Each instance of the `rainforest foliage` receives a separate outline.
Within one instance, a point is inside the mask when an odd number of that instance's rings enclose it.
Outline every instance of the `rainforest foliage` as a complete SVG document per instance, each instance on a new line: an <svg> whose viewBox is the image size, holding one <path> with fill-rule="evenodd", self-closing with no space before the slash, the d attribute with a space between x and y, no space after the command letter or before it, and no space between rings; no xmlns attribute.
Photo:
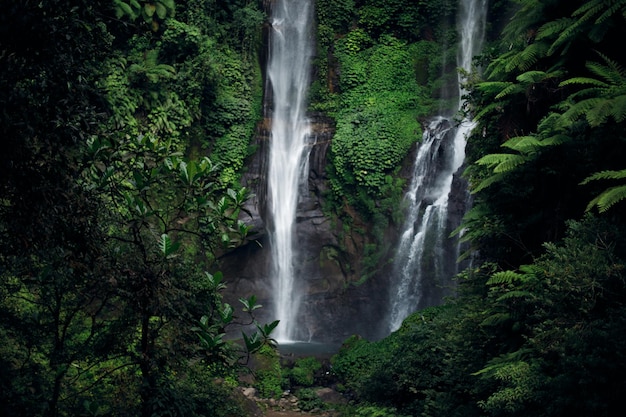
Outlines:
<svg viewBox="0 0 626 417"><path fill-rule="evenodd" d="M269 335L275 324L259 325L257 331L245 335L242 348L224 339L226 329L254 322L255 298L242 299L239 307L227 305L219 295L224 287L222 275L215 271L215 257L244 240L249 230L237 219L248 192L237 184L260 111L261 79L256 57L264 14L255 2L101 0L18 0L4 4L0 38L0 125L2 141L0 184L0 414L10 416L71 416L86 415L145 416L246 415L229 393L232 383L215 384L215 378L232 378L250 355L273 344Z"/></svg>
<svg viewBox="0 0 626 417"><path fill-rule="evenodd" d="M331 150L329 172L332 194L329 198L339 207L345 204L355 207L364 217L379 219L381 214L388 219L392 217L399 201L403 184L396 175L401 164L411 148L422 136L420 120L433 112L433 94L440 91L443 69L451 63L445 61L445 38L454 43L454 20L456 5L450 2L419 2L398 0L389 2L343 0L343 1L317 1L318 33L318 56L316 64L321 74L312 87L312 108L324 111L333 116L337 124Z"/></svg>
<svg viewBox="0 0 626 417"><path fill-rule="evenodd" d="M238 220L248 193L238 184L261 113L262 79L259 61L266 2L245 0L16 0L4 5L0 28L0 376L0 414L15 416L250 416L232 390L250 357L258 364L257 389L265 396L278 397L286 387L298 387L303 409L323 406L310 388L319 381L332 382L354 402L343 410L346 416L614 416L626 394L626 262L625 185L626 60L617 41L626 35L626 0L491 0L487 44L468 83L468 109L478 122L468 142L465 176L473 194L473 207L464 220L462 236L473 252L473 265L458 277L458 295L444 305L415 313L392 335L375 343L350 337L328 370L315 360L301 359L289 370L281 369L270 334L277 323L255 323L256 297L241 298L239 306L229 306L220 295L228 278L216 271L219 256L247 240L248 228ZM456 0L316 0L318 48L310 107L335 119L336 130L329 156L329 211L340 217L356 208L382 246L384 228L396 217L404 184L397 174L421 135L421 122L453 98L446 87L455 80ZM226 330L252 324L256 331L244 333L238 345L226 339ZM364 255L375 269L381 249L369 246Z"/></svg>
<svg viewBox="0 0 626 417"><path fill-rule="evenodd" d="M625 57L615 40L624 38L626 27L626 1L545 1L519 0L507 2L489 2L500 18L490 20L488 45L475 64L483 70L469 78L468 109L478 123L468 141L466 176L473 196L473 207L463 222L463 239L472 246L473 265L458 277L458 295L444 305L415 313L393 335L374 343L356 338L349 339L332 364L345 388L373 410L371 415L452 416L618 416L626 389L624 350L626 343L626 269L624 156L626 151L624 91ZM512 17L502 27L503 16Z"/></svg>

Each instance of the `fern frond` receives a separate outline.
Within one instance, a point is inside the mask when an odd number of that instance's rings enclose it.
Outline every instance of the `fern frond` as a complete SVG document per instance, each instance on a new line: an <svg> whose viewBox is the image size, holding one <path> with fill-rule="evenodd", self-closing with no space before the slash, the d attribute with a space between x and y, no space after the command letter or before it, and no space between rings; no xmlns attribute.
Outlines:
<svg viewBox="0 0 626 417"><path fill-rule="evenodd" d="M577 9L572 13L572 16L588 15L589 14L593 15L599 13L605 6L605 0L592 0L584 3Z"/></svg>
<svg viewBox="0 0 626 417"><path fill-rule="evenodd" d="M496 183L503 181L504 177L504 173L499 173L490 176L480 182L476 185L471 186L471 194L474 194L479 192L483 190Z"/></svg>
<svg viewBox="0 0 626 417"><path fill-rule="evenodd" d="M501 93L504 89L516 84L514 84L511 82L488 81L477 84L476 88L481 92L488 95L494 96Z"/></svg>
<svg viewBox="0 0 626 417"><path fill-rule="evenodd" d="M517 76L516 78L519 82L529 84L542 82L546 75L547 74L543 71L539 71L536 70L532 71L527 71Z"/></svg>
<svg viewBox="0 0 626 417"><path fill-rule="evenodd" d="M479 121L477 120L481 120L484 116L489 114L493 112L498 112L498 110L502 105L501 103L497 102L493 102L488 105L483 107L481 111L474 115L474 120Z"/></svg>
<svg viewBox="0 0 626 417"><path fill-rule="evenodd" d="M580 20L576 21L571 18L571 24L563 30L559 36L552 44L548 50L546 55L552 55L562 46L570 42L575 38L577 34L581 32L582 21Z"/></svg>
<svg viewBox="0 0 626 417"><path fill-rule="evenodd" d="M602 213L608 211L612 206L621 201L626 199L626 184L621 186L611 187L604 191L589 203L586 209L588 211L597 206L599 212Z"/></svg>
<svg viewBox="0 0 626 417"><path fill-rule="evenodd" d="M545 57L548 49L548 45L542 42L536 42L529 45L524 49L518 53L513 55L508 61L505 68L506 72L510 72L516 69L523 71L527 71L533 65L541 58Z"/></svg>
<svg viewBox="0 0 626 417"><path fill-rule="evenodd" d="M491 277L487 280L486 285L496 285L509 284L513 284L517 282L523 281L524 275L510 270L505 270L507 271L502 271L494 273Z"/></svg>
<svg viewBox="0 0 626 417"><path fill-rule="evenodd" d="M527 47L522 53L523 60L518 67L521 71L526 71L534 65L539 59L543 58L547 55L548 49L548 44L543 42L535 42Z"/></svg>
<svg viewBox="0 0 626 417"><path fill-rule="evenodd" d="M601 55L607 65L605 65L595 62L588 62L586 65L587 68L595 74L605 79L608 83L613 84L619 85L624 83L624 79L626 75L624 69L621 65L605 56Z"/></svg>
<svg viewBox="0 0 626 417"><path fill-rule="evenodd" d="M491 314L481 322L481 326L497 326L510 320L511 318L510 314L508 313L501 312L499 313L495 313Z"/></svg>
<svg viewBox="0 0 626 417"><path fill-rule="evenodd" d="M511 83L507 83L510 84L506 87L499 93L495 96L495 99L500 99L507 96L508 95L510 95L518 93L523 93L524 89L521 84Z"/></svg>
<svg viewBox="0 0 626 417"><path fill-rule="evenodd" d="M480 165L492 167L494 173L503 173L511 171L516 167L524 163L527 160L524 156L516 154L488 154L476 161L477 164Z"/></svg>
<svg viewBox="0 0 626 417"><path fill-rule="evenodd" d="M611 17L619 11L625 14L626 10L626 0L618 0L596 19L595 24L602 24Z"/></svg>
<svg viewBox="0 0 626 417"><path fill-rule="evenodd" d="M537 273L541 271L541 269L537 266L533 264L526 264L520 266L519 269L526 277L533 276Z"/></svg>
<svg viewBox="0 0 626 417"><path fill-rule="evenodd" d="M604 100L597 98L590 98L571 105L571 106L562 116L562 125L566 126L570 123L575 121L584 115L587 115L590 110Z"/></svg>
<svg viewBox="0 0 626 417"><path fill-rule="evenodd" d="M573 23L573 19L565 17L552 21L548 22L544 24L538 29L537 33L536 40L541 40L547 38L552 38L559 35L568 27Z"/></svg>
<svg viewBox="0 0 626 417"><path fill-rule="evenodd" d="M531 153L543 145L541 143L536 136L519 136L510 139L503 143L502 146L525 154Z"/></svg>
<svg viewBox="0 0 626 417"><path fill-rule="evenodd" d="M551 136L541 140L541 146L545 147L552 146L556 146L560 145L564 143L570 142L572 138L570 136L563 134L557 134L552 136Z"/></svg>
<svg viewBox="0 0 626 417"><path fill-rule="evenodd" d="M525 298L532 298L532 294L528 291L518 290L512 290L506 292L496 299L498 302L506 300L516 298L514 299Z"/></svg>
<svg viewBox="0 0 626 417"><path fill-rule="evenodd" d="M612 100L600 99L595 106L592 107L586 114L586 118L591 127L597 127L605 123L610 115L612 111Z"/></svg>
<svg viewBox="0 0 626 417"><path fill-rule="evenodd" d="M617 180L626 179L626 169L618 171L612 170L608 170L597 172L591 175L579 184L581 185L586 185L592 181L601 180Z"/></svg>
<svg viewBox="0 0 626 417"><path fill-rule="evenodd" d="M611 115L618 124L626 120L626 95L621 95L616 97L612 100L613 104L611 112Z"/></svg>
<svg viewBox="0 0 626 417"><path fill-rule="evenodd" d="M562 87L570 85L592 85L598 87L608 87L609 85L602 81L593 78L585 77L575 77L562 81L559 85L559 87Z"/></svg>

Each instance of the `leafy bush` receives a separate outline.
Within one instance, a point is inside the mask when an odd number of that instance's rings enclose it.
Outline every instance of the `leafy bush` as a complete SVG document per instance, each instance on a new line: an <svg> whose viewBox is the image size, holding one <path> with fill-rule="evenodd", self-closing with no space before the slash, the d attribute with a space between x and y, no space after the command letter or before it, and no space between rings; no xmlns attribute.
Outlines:
<svg viewBox="0 0 626 417"><path fill-rule="evenodd" d="M324 409L326 405L313 389L308 388L304 388L296 391L296 396L298 399L298 406L301 410L306 411L310 411L316 409Z"/></svg>
<svg viewBox="0 0 626 417"><path fill-rule="evenodd" d="M255 386L258 390L260 396L264 398L279 398L283 392L282 387L283 377L279 357L277 352L269 347L265 346L254 356L258 363L257 369L255 372Z"/></svg>
<svg viewBox="0 0 626 417"><path fill-rule="evenodd" d="M296 385L305 386L313 386L315 378L315 373L321 369L322 365L316 358L312 357L297 359L292 369L290 370L289 375L292 380Z"/></svg>
<svg viewBox="0 0 626 417"><path fill-rule="evenodd" d="M338 45L337 54L341 68L342 110L337 115L337 127L331 151L331 167L330 176L331 188L337 197L348 199L349 203L358 207L364 214L371 215L377 211L375 201L388 196L387 176L395 171L412 146L421 136L421 128L418 119L422 102L428 102L416 81L414 65L406 44L392 37L386 37L377 45L371 47L371 40L362 30L356 29L348 34Z"/></svg>

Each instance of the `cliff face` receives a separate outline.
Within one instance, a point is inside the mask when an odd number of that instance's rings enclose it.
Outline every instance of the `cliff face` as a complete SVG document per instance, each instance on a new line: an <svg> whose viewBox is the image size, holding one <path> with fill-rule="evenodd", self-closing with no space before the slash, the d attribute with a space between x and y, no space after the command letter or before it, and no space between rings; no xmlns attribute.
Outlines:
<svg viewBox="0 0 626 417"><path fill-rule="evenodd" d="M330 343L339 343L352 334L359 334L369 339L375 339L383 336L388 296L386 279L374 276L361 285L355 285L361 276L358 266L367 242L365 235L346 231L340 221L327 218L322 211L323 198L327 188L327 179L325 175L326 157L334 130L332 120L316 115L311 115L312 130L315 141L309 157L308 189L301 192L296 219L296 248L299 256L296 262L296 275L302 300L298 316L299 339ZM243 182L255 195L247 204L248 213L241 218L253 228L254 233L247 244L224 256L221 261L221 268L227 280L228 288L224 298L235 306L239 297L246 297L255 294L264 308L260 310L259 322L273 320L271 262L271 254L267 233L268 221L265 199L267 192L265 179L270 120L264 120L259 126L256 142L258 149L249 164ZM358 217L354 213L352 230L367 230L367 225L359 223Z"/></svg>

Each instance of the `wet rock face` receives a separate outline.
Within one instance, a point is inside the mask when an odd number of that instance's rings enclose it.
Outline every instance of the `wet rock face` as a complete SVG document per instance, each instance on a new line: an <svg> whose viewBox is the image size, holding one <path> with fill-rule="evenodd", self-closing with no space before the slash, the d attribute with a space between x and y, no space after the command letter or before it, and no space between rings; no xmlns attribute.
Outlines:
<svg viewBox="0 0 626 417"><path fill-rule="evenodd" d="M350 235L345 232L341 223L325 216L322 210L324 196L328 187L325 172L327 154L334 130L333 121L313 114L312 119L312 134L316 138L309 157L309 175L306 189L301 191L296 218L295 247L297 251L296 268L295 272L299 286L297 291L302 296L299 314L299 339L336 344L353 334L359 334L369 339L375 339L384 336L379 332L387 327L381 323L385 318L387 298L387 285L384 279L374 277L359 286L354 285L360 278L358 267L366 238L358 234ZM271 251L269 245L267 231L268 222L265 198L267 194L265 177L269 135L268 128L270 122L266 121L259 126L257 138L257 152L248 165L248 171L243 178L244 183L255 195L246 204L247 213L241 217L256 232L247 244L225 255L221 260L221 269L227 281L226 300L234 306L238 304L238 298L255 294L264 308L259 311L259 322L273 321L271 262Z"/></svg>

